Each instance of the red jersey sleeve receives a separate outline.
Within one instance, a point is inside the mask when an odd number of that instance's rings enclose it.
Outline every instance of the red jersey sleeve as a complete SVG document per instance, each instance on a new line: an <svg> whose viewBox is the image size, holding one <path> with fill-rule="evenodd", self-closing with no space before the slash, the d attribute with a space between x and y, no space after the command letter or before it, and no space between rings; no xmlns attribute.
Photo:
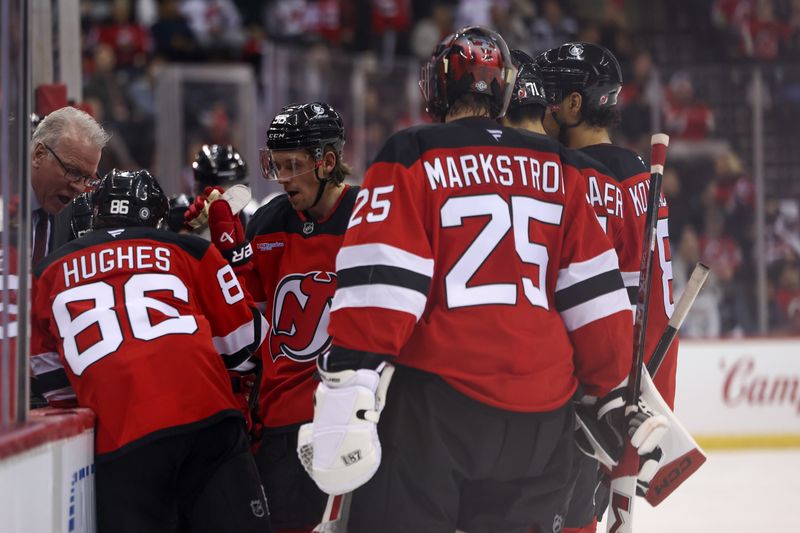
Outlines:
<svg viewBox="0 0 800 533"><path fill-rule="evenodd" d="M51 323L49 292L46 287L42 288L40 283L36 283L35 277L32 289L30 364L31 368L31 376L35 379L38 390L49 403L71 402L76 400L76 395L69 381L58 351L59 340L53 334L54 329Z"/></svg>
<svg viewBox="0 0 800 533"><path fill-rule="evenodd" d="M571 214L564 237L564 244L556 286L556 307L560 313L574 347L575 373L589 395L602 396L621 383L629 373L632 360L632 322L629 301L619 273L617 255L591 207L587 202L587 190L584 177L573 167L565 165L566 202L564 211Z"/></svg>
<svg viewBox="0 0 800 533"><path fill-rule="evenodd" d="M336 260L338 284L332 307L329 330L336 344L348 348L396 356L411 334L413 328L425 310L434 269L434 260L424 218L426 199L418 176L401 163L389 160L374 162L367 171L363 187L358 194L343 243ZM347 326L354 323L360 324L358 331Z"/></svg>
<svg viewBox="0 0 800 533"><path fill-rule="evenodd" d="M234 369L249 359L261 345L266 335L268 325L264 317L251 301L232 268L214 246L209 246L199 265L197 273L195 294L210 325L213 343L218 353L222 355L227 368Z"/></svg>

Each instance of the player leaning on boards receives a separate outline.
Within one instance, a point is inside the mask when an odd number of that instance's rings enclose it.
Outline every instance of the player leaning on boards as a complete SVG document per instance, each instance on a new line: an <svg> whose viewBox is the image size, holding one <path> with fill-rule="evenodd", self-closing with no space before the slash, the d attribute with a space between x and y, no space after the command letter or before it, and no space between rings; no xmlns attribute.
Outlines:
<svg viewBox="0 0 800 533"><path fill-rule="evenodd" d="M367 171L337 263L338 286L331 314L332 350L317 361L322 381L317 389L313 424L301 428L300 441L314 448L309 470L320 487L333 494L354 490L348 532L469 531L523 531L532 526L548 532L561 527L571 482L574 441L572 397L580 380L605 412L599 423L615 426L624 413L616 391L630 370L632 326L630 307L614 254L586 199L584 178L562 165L557 141L501 126L495 121L505 113L517 74L502 36L476 26L462 30L423 68L421 86L429 114L445 123L411 128L391 136Z"/></svg>
<svg viewBox="0 0 800 533"><path fill-rule="evenodd" d="M268 510L241 416L232 393L226 368L242 368L265 337L267 325L262 315L250 305L230 266L207 240L157 229L168 212L168 201L157 181L147 171L123 172L114 170L105 176L93 194L92 231L53 252L35 270L31 346L33 374L41 374L55 368L65 367L70 383L54 384L44 393L48 400L75 394L80 405L91 408L97 415L96 444L96 497L99 532L129 533L173 531L179 516L189 532L270 532Z"/></svg>
<svg viewBox="0 0 800 533"><path fill-rule="evenodd" d="M585 157L577 161L589 181L589 198L615 247L620 259L620 267L633 307L636 302L650 171L640 157L632 151L611 144L609 129L620 123L617 98L622 86L621 70L616 59L610 51L598 45L587 43L568 43L539 55L535 61L550 107L544 118L544 127L547 133L581 154L600 162L592 168L591 160ZM671 289L672 274L668 236L667 205L662 196L658 214L656 255L651 288L645 350L647 362L672 313L673 303ZM596 461L582 455L579 476L566 522L566 531L595 531L596 519L602 517L608 502L607 486L598 483ZM654 380L658 390L671 408L674 400L677 347L675 343L665 359L666 363ZM639 481L645 486L654 473L662 450L655 448L653 452L645 455Z"/></svg>
<svg viewBox="0 0 800 533"><path fill-rule="evenodd" d="M242 277L256 301L267 304L266 314L272 326L262 349L263 367L258 409L263 426L263 433L256 459L271 507L271 520L276 530L309 531L320 522L327 497L307 475L296 454L298 428L313 418L313 393L317 383L314 378L317 356L330 349L331 338L327 331L331 303L337 283L335 262L359 189L342 183L351 170L343 160L345 133L341 117L330 105L321 102L287 105L273 119L268 129L266 147L261 149L262 173L266 179L277 180L286 192L258 210L248 225L246 235L253 248L253 268ZM212 231L216 224L214 207L209 213Z"/></svg>

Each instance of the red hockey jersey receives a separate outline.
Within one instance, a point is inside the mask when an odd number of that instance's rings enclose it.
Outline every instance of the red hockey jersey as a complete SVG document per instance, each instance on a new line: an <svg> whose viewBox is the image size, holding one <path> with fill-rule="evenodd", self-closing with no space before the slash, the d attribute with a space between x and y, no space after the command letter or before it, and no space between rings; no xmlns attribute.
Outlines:
<svg viewBox="0 0 800 533"><path fill-rule="evenodd" d="M330 306L336 287L335 259L342 242L359 188L346 186L333 210L324 220L312 221L293 209L286 196L281 195L257 211L248 225L247 236L253 246L255 267L246 276L246 286L256 301L264 305L265 313L271 326L268 341L262 346L263 370L259 399L259 413L265 428L272 429L293 426L313 419L313 395L317 382L313 379L317 356L330 348L331 338L328 333Z"/></svg>
<svg viewBox="0 0 800 533"><path fill-rule="evenodd" d="M561 163L561 146L545 136L504 128L489 119L467 118L446 124L415 127L392 135L366 173L364 188L359 193L336 266L339 286L333 301L330 329L336 344L344 348L397 356L397 363L441 375L452 387L479 401L502 409L524 412L550 411L567 403L580 381L588 394L603 396L627 377L631 362L632 317L615 253L586 200L586 181L574 168Z"/></svg>
<svg viewBox="0 0 800 533"><path fill-rule="evenodd" d="M35 376L63 366L80 404L93 409L97 416L96 450L98 454L121 453L135 445L175 431L185 431L226 416L241 416L226 369L239 367L260 346L268 327L262 315L246 301L245 294L230 266L209 242L196 237L147 228L104 229L96 230L54 252L36 267L32 309L31 367Z"/></svg>
<svg viewBox="0 0 800 533"><path fill-rule="evenodd" d="M619 256L620 268L632 307L635 311L638 294L639 273L646 216L650 171L640 156L629 150L609 144L599 144L581 148L582 152L601 162L619 179L623 192L624 220L621 233L613 238ZM649 362L653 351L666 327L673 311L672 272L668 222L668 206L662 193L659 206L656 230L657 244L653 261L645 347L645 363ZM662 396L672 409L674 404L678 343L677 338L673 343L653 381Z"/></svg>

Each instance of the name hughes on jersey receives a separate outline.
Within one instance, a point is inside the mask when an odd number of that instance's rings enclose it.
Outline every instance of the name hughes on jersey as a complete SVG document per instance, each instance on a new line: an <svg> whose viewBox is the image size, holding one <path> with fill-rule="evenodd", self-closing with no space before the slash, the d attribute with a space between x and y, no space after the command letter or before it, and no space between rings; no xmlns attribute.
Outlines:
<svg viewBox="0 0 800 533"><path fill-rule="evenodd" d="M137 270L156 269L166 272L170 272L170 249L165 247L157 247L146 245L121 245L116 247L94 251L81 255L63 263L64 282L67 288L83 280L90 279L100 273L104 273L114 270Z"/></svg>
<svg viewBox="0 0 800 533"><path fill-rule="evenodd" d="M523 155L513 156L478 153L455 156L442 156L422 161L431 190L439 188L461 188L490 183L491 182L505 186L522 186L550 193L564 191L561 176L561 169L558 163L551 161L543 161Z"/></svg>

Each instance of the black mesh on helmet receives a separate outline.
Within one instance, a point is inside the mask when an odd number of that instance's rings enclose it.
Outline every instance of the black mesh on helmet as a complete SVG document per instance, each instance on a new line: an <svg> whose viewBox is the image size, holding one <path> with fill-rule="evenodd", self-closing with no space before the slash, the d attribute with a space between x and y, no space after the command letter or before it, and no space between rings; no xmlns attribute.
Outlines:
<svg viewBox="0 0 800 533"><path fill-rule="evenodd" d="M267 149L272 150L281 150L304 149L310 150L316 160L322 160L325 146L332 145L340 161L345 138L343 121L337 111L330 105L320 102L303 104L294 104L284 107L273 119L267 133Z"/></svg>
<svg viewBox="0 0 800 533"><path fill-rule="evenodd" d="M536 64L541 75L548 100L554 104L560 104L566 96L573 92L581 93L589 111L599 111L616 105L619 92L622 86L622 76L619 63L611 52L603 47L592 43L572 42L546 51L536 58Z"/></svg>
<svg viewBox="0 0 800 533"><path fill-rule="evenodd" d="M93 209L92 228L141 226L152 227L159 227L168 213L169 205L167 197L155 178L147 170L129 171L122 171L114 169L103 177L94 191L92 198Z"/></svg>
<svg viewBox="0 0 800 533"><path fill-rule="evenodd" d="M214 186L227 185L242 182L247 178L247 165L237 150L230 145L204 145L196 155L192 166L195 180L205 186Z"/></svg>

